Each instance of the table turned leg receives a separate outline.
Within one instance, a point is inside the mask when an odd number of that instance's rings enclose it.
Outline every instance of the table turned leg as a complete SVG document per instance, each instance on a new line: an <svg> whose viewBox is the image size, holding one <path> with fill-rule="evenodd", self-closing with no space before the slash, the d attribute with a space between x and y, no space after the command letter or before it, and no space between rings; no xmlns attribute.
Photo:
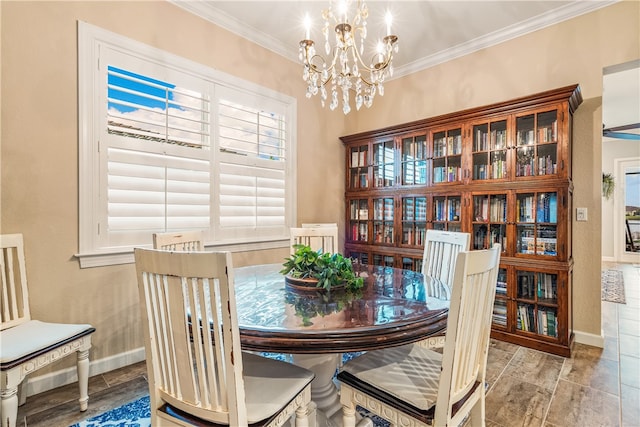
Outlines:
<svg viewBox="0 0 640 427"><path fill-rule="evenodd" d="M311 384L311 394L312 400L317 404L317 409L323 412L327 418L331 418L341 411L341 405L339 399L338 390L333 380L338 364L340 354L293 354L293 362L297 365L310 370L316 374L315 378Z"/></svg>

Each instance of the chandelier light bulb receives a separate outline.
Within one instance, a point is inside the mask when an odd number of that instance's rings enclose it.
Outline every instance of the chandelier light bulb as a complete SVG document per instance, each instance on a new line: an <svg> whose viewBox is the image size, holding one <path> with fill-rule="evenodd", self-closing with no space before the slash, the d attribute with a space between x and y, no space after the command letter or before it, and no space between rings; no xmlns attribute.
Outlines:
<svg viewBox="0 0 640 427"><path fill-rule="evenodd" d="M338 1L330 0L328 9L322 11L323 26L322 31L325 41L326 59L316 52L315 43L310 37L311 29L311 20L307 14L304 19L305 39L300 42L299 56L304 68L303 78L307 85L307 98L320 93L322 106L324 106L329 92L325 87L329 84L331 100L329 108L334 111L342 97L343 111L345 115L351 111L350 100L350 91L354 92L354 100L357 111L362 105L371 106L376 93L383 95L384 91L382 84L387 77L391 77L393 69L392 65L393 53L398 51L398 36L391 34L392 16L388 9L385 16L386 33L382 41L378 42L376 50L373 54L365 55L364 43L367 36L367 20L369 12L364 0ZM334 28L333 37L330 36L330 27ZM363 57L370 59L371 63L364 62ZM342 90L342 96L338 96L338 90ZM333 47L330 38L334 39Z"/></svg>

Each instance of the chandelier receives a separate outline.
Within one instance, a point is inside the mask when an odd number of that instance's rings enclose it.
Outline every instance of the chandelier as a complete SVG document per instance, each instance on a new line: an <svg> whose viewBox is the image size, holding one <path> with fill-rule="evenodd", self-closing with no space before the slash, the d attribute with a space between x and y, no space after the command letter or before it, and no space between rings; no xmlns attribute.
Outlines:
<svg viewBox="0 0 640 427"><path fill-rule="evenodd" d="M307 84L306 98L319 94L323 108L330 95L329 107L332 111L339 106L339 89L341 92L343 111L346 116L351 110L349 93L354 92L355 106L358 111L362 105L370 107L376 94L384 96L384 79L393 75L392 54L398 51L398 37L391 34L391 13L386 13L386 34L378 44L375 52L366 63L364 59L364 44L367 37L367 20L369 12L364 0L357 0L354 16L350 12L350 7L353 2L349 0L341 0L334 8L334 1L330 0L329 7L321 12L324 23L322 31L325 39L325 53L331 56L329 61L316 52L315 43L310 37L310 19L305 16L305 39L300 41L299 56L304 66L303 78ZM330 25L334 25L335 46L330 45ZM359 39L357 44L356 35Z"/></svg>

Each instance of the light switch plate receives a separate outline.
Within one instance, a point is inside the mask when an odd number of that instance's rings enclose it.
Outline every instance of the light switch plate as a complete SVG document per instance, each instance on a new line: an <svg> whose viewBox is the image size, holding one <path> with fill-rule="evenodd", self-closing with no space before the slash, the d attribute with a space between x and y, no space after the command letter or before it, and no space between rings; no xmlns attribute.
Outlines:
<svg viewBox="0 0 640 427"><path fill-rule="evenodd" d="M587 221L588 216L587 215L587 208L576 208L576 221Z"/></svg>

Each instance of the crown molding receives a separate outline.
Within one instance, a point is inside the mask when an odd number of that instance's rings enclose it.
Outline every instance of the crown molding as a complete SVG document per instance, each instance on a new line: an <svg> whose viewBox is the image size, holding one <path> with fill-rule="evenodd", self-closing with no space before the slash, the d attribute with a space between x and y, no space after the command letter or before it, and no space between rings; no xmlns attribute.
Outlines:
<svg viewBox="0 0 640 427"><path fill-rule="evenodd" d="M577 1L529 19L477 38L412 62L395 69L393 78L402 77L437 65L513 39L559 23L616 3L621 0L604 0L602 1Z"/></svg>
<svg viewBox="0 0 640 427"><path fill-rule="evenodd" d="M394 74L391 80L417 72L475 52L579 16L616 3L622 0L604 0L600 1L576 1L529 19L425 57L416 60L408 64L394 68ZM221 27L292 61L297 62L298 58L297 46L293 47L285 44L266 33L248 27L236 18L215 8L215 2L198 0L167 0L173 4Z"/></svg>

